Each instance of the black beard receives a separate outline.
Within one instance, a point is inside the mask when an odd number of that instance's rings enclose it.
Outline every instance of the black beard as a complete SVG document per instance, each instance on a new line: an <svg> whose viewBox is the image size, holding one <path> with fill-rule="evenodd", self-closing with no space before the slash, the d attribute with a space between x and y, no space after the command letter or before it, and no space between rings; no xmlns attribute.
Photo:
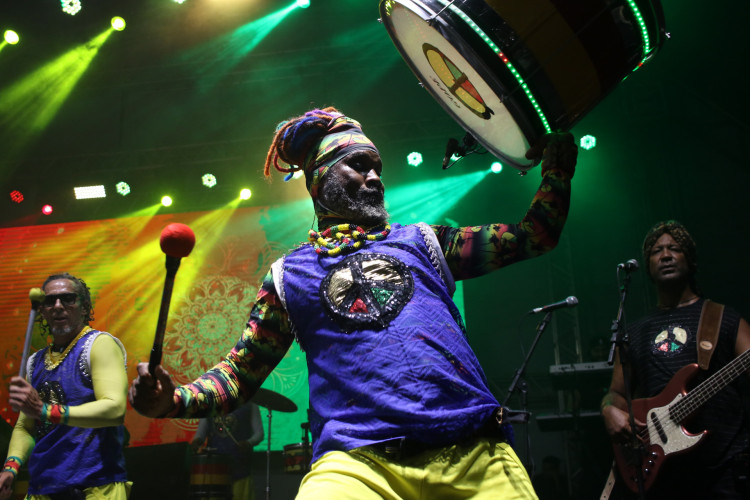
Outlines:
<svg viewBox="0 0 750 500"><path fill-rule="evenodd" d="M382 189L361 187L353 197L340 183L327 183L320 197L320 201L324 208L348 221L367 227L375 226L387 222L389 215L384 206L384 198Z"/></svg>

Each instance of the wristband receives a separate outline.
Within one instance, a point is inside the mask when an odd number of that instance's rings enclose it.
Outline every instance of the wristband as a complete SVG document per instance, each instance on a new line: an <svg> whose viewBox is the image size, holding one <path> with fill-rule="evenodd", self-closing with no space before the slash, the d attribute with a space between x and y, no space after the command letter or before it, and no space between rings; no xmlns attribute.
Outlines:
<svg viewBox="0 0 750 500"><path fill-rule="evenodd" d="M14 456L10 456L6 461L3 468L3 472L11 472L14 478L16 477L20 468L22 464L22 460L19 458Z"/></svg>
<svg viewBox="0 0 750 500"><path fill-rule="evenodd" d="M65 405L50 404L44 403L42 407L41 416L41 422L48 422L52 424L60 424L67 425L69 418L69 407Z"/></svg>

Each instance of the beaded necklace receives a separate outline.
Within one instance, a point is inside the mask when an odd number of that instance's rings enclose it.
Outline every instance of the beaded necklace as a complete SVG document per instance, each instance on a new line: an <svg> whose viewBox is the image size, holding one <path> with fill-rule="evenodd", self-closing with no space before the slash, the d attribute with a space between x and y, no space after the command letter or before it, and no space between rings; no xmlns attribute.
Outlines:
<svg viewBox="0 0 750 500"><path fill-rule="evenodd" d="M362 228L354 224L338 224L330 227L321 232L317 232L311 229L309 232L309 241L315 246L315 250L319 255L330 256L335 256L344 252L348 252L356 250L362 247L365 241L380 241L386 238L391 230L390 224L386 224L384 230L376 233L369 234Z"/></svg>

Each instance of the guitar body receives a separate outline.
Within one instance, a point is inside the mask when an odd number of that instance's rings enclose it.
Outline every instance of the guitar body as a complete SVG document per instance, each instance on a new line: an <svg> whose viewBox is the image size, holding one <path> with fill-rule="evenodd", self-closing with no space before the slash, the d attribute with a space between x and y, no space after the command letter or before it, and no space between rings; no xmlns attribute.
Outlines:
<svg viewBox="0 0 750 500"><path fill-rule="evenodd" d="M670 408L687 395L685 391L688 383L699 371L698 364L691 364L684 367L677 372L659 395L653 397L633 400L632 407L635 418L647 424L647 437L644 441L642 459L639 459L639 451L631 446L614 445L615 460L621 477L631 491L638 493L637 468L641 468L645 492L651 487L664 461L672 455L684 452L698 444L709 431L704 431L698 434L691 434L681 425L681 421L675 421L670 416Z"/></svg>

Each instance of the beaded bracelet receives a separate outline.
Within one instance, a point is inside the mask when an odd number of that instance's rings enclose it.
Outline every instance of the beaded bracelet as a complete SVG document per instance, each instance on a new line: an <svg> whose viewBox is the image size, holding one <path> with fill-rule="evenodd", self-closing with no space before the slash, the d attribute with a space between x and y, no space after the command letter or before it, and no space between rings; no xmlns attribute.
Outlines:
<svg viewBox="0 0 750 500"><path fill-rule="evenodd" d="M17 475L20 468L22 464L22 460L19 458L14 456L10 456L6 461L3 468L3 472L11 472L15 478Z"/></svg>

